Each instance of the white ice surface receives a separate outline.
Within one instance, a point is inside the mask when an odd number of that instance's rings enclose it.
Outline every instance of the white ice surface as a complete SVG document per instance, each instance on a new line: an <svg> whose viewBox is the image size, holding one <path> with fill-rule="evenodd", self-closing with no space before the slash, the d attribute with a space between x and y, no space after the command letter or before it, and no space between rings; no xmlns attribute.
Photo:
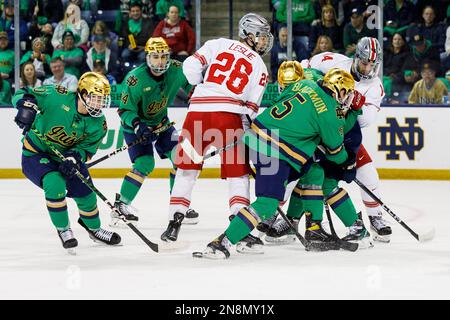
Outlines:
<svg viewBox="0 0 450 320"><path fill-rule="evenodd" d="M431 242L419 243L403 228L386 214L394 229L391 244L376 243L374 248L353 253L341 251L337 252L313 253L304 251L298 242L284 247L266 246L264 255L240 255L233 250L231 258L224 261L193 259L191 253L203 249L208 242L224 231L228 223L226 182L212 179L199 179L193 194L193 206L200 214L200 224L192 226L183 225L179 239L191 242L189 248L178 252L159 254L153 252L129 229L118 230L123 240L123 247L110 247L94 244L76 221L78 214L73 200L68 201L73 230L79 242L76 256L69 256L63 248L47 213L42 191L26 180L0 180L0 201L2 208L0 223L0 299L275 299L401 299L450 299L450 216L448 201L450 194L450 182L422 181L382 181L383 201L417 233L425 232L434 226L437 234ZM157 241L167 225L168 181L151 179L146 181L134 204L140 211L139 229L153 241ZM121 179L96 179L96 185L110 200L120 188ZM103 226L109 229L109 209L99 201ZM362 208L359 192L355 184L347 187L358 208ZM338 233L344 236L345 228L334 218Z"/></svg>

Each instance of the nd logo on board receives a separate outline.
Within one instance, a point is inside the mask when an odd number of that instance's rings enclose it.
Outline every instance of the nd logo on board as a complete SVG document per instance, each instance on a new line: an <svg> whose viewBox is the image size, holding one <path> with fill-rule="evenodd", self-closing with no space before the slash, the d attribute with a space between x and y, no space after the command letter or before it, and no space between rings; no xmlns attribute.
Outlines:
<svg viewBox="0 0 450 320"><path fill-rule="evenodd" d="M405 118L405 125L401 127L395 118L386 118L387 126L382 126L378 128L381 138L380 144L378 147L378 151L387 151L386 158L388 160L399 160L399 156L400 152L405 152L409 160L415 160L415 153L422 149L424 145L424 134L423 129L418 126L418 118Z"/></svg>

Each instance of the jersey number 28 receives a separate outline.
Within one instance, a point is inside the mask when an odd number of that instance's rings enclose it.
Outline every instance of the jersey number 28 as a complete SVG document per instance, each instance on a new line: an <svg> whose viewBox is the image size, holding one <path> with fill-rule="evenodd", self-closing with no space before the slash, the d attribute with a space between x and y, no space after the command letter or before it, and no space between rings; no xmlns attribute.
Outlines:
<svg viewBox="0 0 450 320"><path fill-rule="evenodd" d="M227 52L223 52L218 55L215 59L221 62L225 61L224 65L216 63L212 64L209 71L206 81L215 83L221 85L226 79L226 83L227 88L232 92L236 94L242 94L246 85L248 84L249 80L249 76L253 70L252 64L244 58L240 58L235 62L236 57L232 54ZM227 79L227 77L224 73L232 69L232 70Z"/></svg>

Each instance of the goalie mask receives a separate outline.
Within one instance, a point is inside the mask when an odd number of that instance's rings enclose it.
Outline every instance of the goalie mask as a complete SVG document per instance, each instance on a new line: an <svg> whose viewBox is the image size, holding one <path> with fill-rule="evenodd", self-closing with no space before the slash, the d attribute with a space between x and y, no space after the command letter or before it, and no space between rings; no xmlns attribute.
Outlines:
<svg viewBox="0 0 450 320"><path fill-rule="evenodd" d="M262 56L269 52L271 50L273 43L273 37L270 31L270 26L265 18L257 14L253 13L250 13L245 15L240 19L239 24L239 37L244 40L252 49Z"/></svg>
<svg viewBox="0 0 450 320"><path fill-rule="evenodd" d="M336 68L332 68L325 74L323 79L322 86L329 90L330 93L334 94L334 98L339 104L337 111L345 115L350 108L353 99L354 87L354 79L351 74L341 69Z"/></svg>
<svg viewBox="0 0 450 320"><path fill-rule="evenodd" d="M304 73L303 68L298 61L284 61L279 67L277 76L278 82L279 92L281 93L288 85L299 81L304 79Z"/></svg>
<svg viewBox="0 0 450 320"><path fill-rule="evenodd" d="M382 58L382 53L380 44L376 38L364 37L359 40L357 44L353 62L352 67L352 72L360 79L368 80L373 78L377 76L379 72L381 66Z"/></svg>
<svg viewBox="0 0 450 320"><path fill-rule="evenodd" d="M149 39L146 44L145 48L145 52L147 53L146 57L146 61L148 66L156 75L160 75L167 71L169 67L171 62L170 57L170 49L165 40L161 37L155 37Z"/></svg>
<svg viewBox="0 0 450 320"><path fill-rule="evenodd" d="M110 85L106 77L98 73L94 72L87 72L82 75L79 80L78 85L78 96L81 101L89 114L93 117L98 117L102 116L102 109L110 107L111 99L110 94L111 90Z"/></svg>

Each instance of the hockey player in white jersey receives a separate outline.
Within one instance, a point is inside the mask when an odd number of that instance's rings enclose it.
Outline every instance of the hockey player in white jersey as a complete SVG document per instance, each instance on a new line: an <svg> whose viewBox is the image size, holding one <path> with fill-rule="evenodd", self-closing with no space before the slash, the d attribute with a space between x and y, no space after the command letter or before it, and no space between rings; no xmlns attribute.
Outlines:
<svg viewBox="0 0 450 320"><path fill-rule="evenodd" d="M325 73L332 68L339 68L352 73L355 80L355 96L354 103L361 104L363 113L357 118L361 128L367 127L375 122L377 115L380 110L380 105L385 93L380 79L378 75L382 60L382 54L380 44L376 38L364 37L358 41L355 53L354 58L350 58L340 54L329 52L325 52L314 56L309 60L303 60L301 65L305 68L315 68ZM361 190L362 198L368 214L372 231L375 233L374 240L385 242L389 242L392 231L390 227L382 216L382 207L367 194ZM357 156L357 179L363 183L379 197L380 197L379 177L372 160L362 144Z"/></svg>
<svg viewBox="0 0 450 320"><path fill-rule="evenodd" d="M201 158L210 147L221 148L239 139L248 125L246 117L255 118L268 80L268 71L261 57L270 51L273 41L269 23L260 14L248 13L239 20L239 41L222 38L208 41L183 63L183 71L190 84L196 85L195 90L191 97L189 109L180 138L176 158L177 171L170 200L169 213L169 224L166 231L160 236L163 241L176 241L182 221L190 204L192 190L202 168ZM245 158L244 146L239 144L233 148L221 153L221 178L227 179L229 187L229 203L231 216L250 204L249 179L250 167ZM258 239L247 239L242 251L250 251L262 242Z"/></svg>

